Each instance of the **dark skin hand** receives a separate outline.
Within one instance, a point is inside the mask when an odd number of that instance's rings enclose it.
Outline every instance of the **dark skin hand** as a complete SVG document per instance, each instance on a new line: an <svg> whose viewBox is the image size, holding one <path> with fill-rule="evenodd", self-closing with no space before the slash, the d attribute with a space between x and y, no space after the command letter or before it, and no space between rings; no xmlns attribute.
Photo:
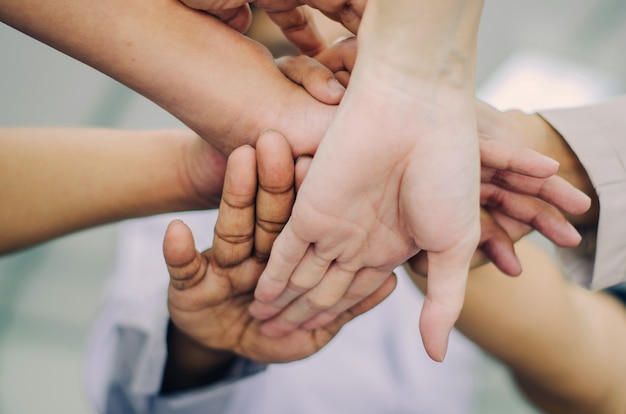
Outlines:
<svg viewBox="0 0 626 414"><path fill-rule="evenodd" d="M182 221L173 221L168 228L164 240L164 255L170 274L168 304L172 323L168 335L168 358L161 392L166 393L212 382L222 374L236 355L263 363L277 363L298 360L312 355L328 343L347 322L372 308L389 295L395 286L395 275L390 275L384 284L366 299L340 315L335 321L321 328L312 330L298 329L283 337L273 338L262 335L259 329L261 322L249 316L248 307L254 298L253 292L275 238L289 217L295 194L294 165L290 147L282 135L270 130L260 138L256 150L248 146L241 147L234 151L228 161L223 195L212 248L201 253L196 251L191 231Z"/></svg>

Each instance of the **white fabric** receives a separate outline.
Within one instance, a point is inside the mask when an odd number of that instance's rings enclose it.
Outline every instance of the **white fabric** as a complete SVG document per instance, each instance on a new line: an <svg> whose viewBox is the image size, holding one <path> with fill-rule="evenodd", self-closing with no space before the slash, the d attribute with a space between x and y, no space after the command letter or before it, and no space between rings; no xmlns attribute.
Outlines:
<svg viewBox="0 0 626 414"><path fill-rule="evenodd" d="M215 216L215 212L175 214L124 222L120 235L118 264L107 292L107 306L95 327L87 358L87 380L90 397L99 412L106 412L108 389L111 385L112 367L126 355L137 355L136 366L130 382L122 387L132 403L127 412L253 414L392 413L460 414L472 412L473 400L477 380L474 376L479 350L455 330L452 334L448 353L444 364L432 362L425 353L418 330L418 319L423 297L413 286L403 270L398 270L399 284L391 296L379 306L346 326L328 346L310 358L293 363L269 366L265 371L234 382L165 398L157 396L166 355L165 338L167 315L165 298L168 278L161 254L162 237L168 222L173 218L182 218L193 229L198 249L209 247ZM140 349L119 349L121 329L135 331L148 338Z"/></svg>

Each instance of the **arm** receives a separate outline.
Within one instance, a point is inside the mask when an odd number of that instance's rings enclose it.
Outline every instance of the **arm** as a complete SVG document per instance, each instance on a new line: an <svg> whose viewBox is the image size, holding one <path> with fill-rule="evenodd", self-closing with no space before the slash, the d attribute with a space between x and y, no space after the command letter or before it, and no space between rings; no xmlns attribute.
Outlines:
<svg viewBox="0 0 626 414"><path fill-rule="evenodd" d="M464 307L457 324L458 329L484 349L506 364L512 371L520 387L535 404L550 413L623 413L626 409L623 387L626 382L626 357L623 350L626 346L626 306L605 293L587 291L566 281L552 259L544 252L527 242L520 242L516 249L525 270L518 278L505 278L491 265L480 267L470 273ZM422 290L428 280L411 274Z"/></svg>
<svg viewBox="0 0 626 414"><path fill-rule="evenodd" d="M150 99L174 115L225 154L241 144L253 144L264 129L273 128L286 133L296 154L313 153L329 122L333 109L316 101L303 90L288 80L276 69L271 56L265 48L235 31L209 15L192 10L176 0L118 0L101 3L68 1L4 0L0 9L0 20L107 74Z"/></svg>
<svg viewBox="0 0 626 414"><path fill-rule="evenodd" d="M0 252L5 253L81 229L123 219L174 211L208 208L217 205L222 187L225 159L218 151L189 131L129 131L98 129L42 128L5 128L0 130L0 173L3 178L0 190L0 235Z"/></svg>

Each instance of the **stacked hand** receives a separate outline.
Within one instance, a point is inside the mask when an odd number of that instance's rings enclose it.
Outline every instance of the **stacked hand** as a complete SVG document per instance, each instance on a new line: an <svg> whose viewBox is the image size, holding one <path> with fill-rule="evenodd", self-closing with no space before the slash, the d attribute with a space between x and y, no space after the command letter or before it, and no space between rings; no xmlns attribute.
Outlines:
<svg viewBox="0 0 626 414"><path fill-rule="evenodd" d="M253 318L247 310L253 299L253 293L275 237L289 217L294 195L294 166L290 147L282 136L275 132L267 132L258 140L257 151L247 145L234 151L229 158L213 248L199 254L195 249L193 237L188 227L179 221L172 222L165 235L164 254L171 277L168 296L171 319L174 325L174 333L210 354L224 352L238 354L260 362L283 362L304 358L314 353L327 343L346 322L376 305L390 293L395 285L395 278L391 276L365 300L345 312L325 327L313 330L297 329L279 338L264 336L260 330L261 322ZM174 358L183 356L169 355Z"/></svg>
<svg viewBox="0 0 626 414"><path fill-rule="evenodd" d="M548 219L561 214L556 210L541 214L547 205L529 202L523 205L503 202L515 197L502 198L502 194L519 193L555 202L554 189L544 183L556 172L557 165L544 157L529 161L523 151L500 154L497 145L486 144L479 152L471 75L473 58L472 33L480 11L479 0L455 13L454 29L420 28L396 12L386 15L393 7L377 1L368 9L369 22L363 25L363 48L354 66L351 83L333 120L320 145L296 200L291 217L277 240L267 267L260 278L250 310L254 317L268 321L260 329L268 336L279 337L299 329L314 329L323 326L379 287L395 267L422 250L428 254L430 282L420 324L426 349L433 359L441 360L445 352L448 334L461 309L470 259L479 241L479 201L548 233L560 234ZM425 42L419 56L404 56L408 40L397 36L394 21ZM278 23L290 33L305 33L311 25L301 18L299 25ZM430 8L425 2L403 2L412 16ZM561 239L553 235L559 243L578 242L578 234L569 226ZM449 18L451 1L431 8L439 18ZM277 16L294 16L295 3L274 11ZM312 42L301 51L315 56L324 44ZM390 37L396 40L388 53L380 49ZM278 2L257 3L268 10ZM516 263L506 270L511 273L520 272ZM481 174L484 182L497 184L480 188ZM422 64L430 58L435 62L432 67ZM224 6L213 6L203 8L213 11ZM315 39L310 31L303 38ZM462 15L471 16L466 25ZM243 4L231 3L236 10ZM381 39L374 33L385 33Z"/></svg>

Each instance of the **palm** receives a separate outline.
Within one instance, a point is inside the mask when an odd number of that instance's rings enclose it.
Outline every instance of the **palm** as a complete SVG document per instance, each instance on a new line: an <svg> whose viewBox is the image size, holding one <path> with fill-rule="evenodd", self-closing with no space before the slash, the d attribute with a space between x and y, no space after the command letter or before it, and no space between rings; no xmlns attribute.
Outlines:
<svg viewBox="0 0 626 414"><path fill-rule="evenodd" d="M251 147L243 147L235 151L229 158L220 212L216 226L213 248L201 253L196 252L192 234L188 227L179 221L172 222L167 230L164 242L164 254L171 277L168 298L171 319L178 329L201 345L214 350L227 350L259 362L284 362L303 358L312 354L329 342L342 326L357 315L370 309L386 297L393 288L395 279L391 277L375 292L353 308L343 313L330 325L314 330L298 329L281 338L268 338L260 332L260 322L249 315L248 308L254 299L253 293L276 235L289 217L294 197L294 167L290 148L284 139L277 139L276 133L270 133L260 139L257 146L259 186L257 191L255 153ZM273 134L274 139L266 139Z"/></svg>

